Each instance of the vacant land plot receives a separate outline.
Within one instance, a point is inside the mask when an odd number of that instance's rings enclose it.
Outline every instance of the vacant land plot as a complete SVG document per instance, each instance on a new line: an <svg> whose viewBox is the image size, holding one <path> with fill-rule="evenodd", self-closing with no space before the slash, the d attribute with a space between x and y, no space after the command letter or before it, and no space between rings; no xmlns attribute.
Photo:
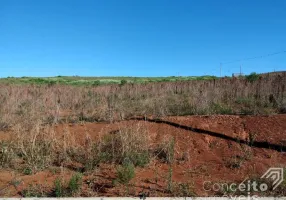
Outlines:
<svg viewBox="0 0 286 200"><path fill-rule="evenodd" d="M270 167L286 168L286 132L285 97L286 73L261 75L253 78L182 81L136 84L127 84L77 87L59 84L23 84L1 83L0 96L0 196L12 197L17 196L33 197L48 196L62 197L69 196L202 196L233 194L224 188L213 190L208 187L215 183L239 183L245 179L256 180ZM257 194L263 196L286 195L286 183L282 182L278 189ZM206 189L205 181L209 184Z"/></svg>

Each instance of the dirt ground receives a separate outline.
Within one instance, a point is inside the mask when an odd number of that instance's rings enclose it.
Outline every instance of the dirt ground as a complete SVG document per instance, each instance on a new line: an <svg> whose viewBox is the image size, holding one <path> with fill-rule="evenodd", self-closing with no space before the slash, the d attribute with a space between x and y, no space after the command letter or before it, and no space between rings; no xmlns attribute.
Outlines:
<svg viewBox="0 0 286 200"><path fill-rule="evenodd" d="M216 191L204 191L204 182L208 181L213 182L240 182L248 178L259 177L265 173L270 167L286 167L286 115L256 116L237 116L219 115L217 116L200 116L166 117L159 120L153 119L136 119L113 123L115 124L101 123L67 124L60 124L55 127L56 133L61 133L64 129L70 131L75 137L77 142L84 143L87 135L93 140L96 140L100 135L117 130L121 127L129 126L135 123L139 123L147 129L152 142L151 146L155 146L168 137L174 137L175 145L175 161L172 166L172 182L174 185L182 183L187 184L191 187L191 191L198 196L206 196L215 195ZM149 196L171 196L166 190L168 183L168 177L170 173L170 165L154 158L145 168L136 167L136 177L130 182L132 183L127 194L125 186L113 184L113 181L116 177L116 166L106 164L102 164L95 170L84 174L82 189L82 196L126 196L124 195L137 196L143 193ZM72 167L52 167L41 172L31 175L25 175L20 171L14 171L7 169L0 169L0 196L15 197L20 197L23 190L31 184L40 184L44 189L49 190L53 185L56 178L61 176L67 179L77 170L76 165ZM0 138L3 140L9 138L9 133L5 132L0 132Z"/></svg>

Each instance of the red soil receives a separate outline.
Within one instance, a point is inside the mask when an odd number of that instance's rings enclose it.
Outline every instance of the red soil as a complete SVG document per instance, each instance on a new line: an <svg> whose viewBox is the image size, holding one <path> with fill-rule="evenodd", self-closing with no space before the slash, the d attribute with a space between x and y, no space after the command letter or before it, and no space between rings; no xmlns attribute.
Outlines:
<svg viewBox="0 0 286 200"><path fill-rule="evenodd" d="M94 141L102 134L117 130L121 127L129 126L135 123L140 123L147 128L151 138L152 146L155 146L165 138L173 136L175 139L175 154L176 162L172 165L173 172L172 181L178 183L188 183L193 186L194 192L200 196L207 196L214 195L214 192L208 192L204 191L203 186L204 181L221 182L240 182L249 177L259 177L271 167L286 167L286 152L281 152L270 144L286 146L286 115L274 115L272 116L202 116L168 117L162 119L165 123L159 123L148 121L129 120L112 124L102 123L86 123L83 125L78 124L60 125L56 126L56 133L62 133L64 129L74 134L77 142L81 143L85 142L87 135ZM24 175L20 172L17 172L6 169L0 170L0 196L21 196L20 192L30 184L39 184L48 189L52 187L54 181L57 177L62 176L68 179L74 172L70 169L66 168L54 168L31 175ZM132 181L134 187L131 187L130 191L133 195L137 195L141 192L147 193L151 196L171 196L166 191L169 165L154 158L149 165L143 168L136 168L136 176ZM112 180L116 178L115 171L115 166L102 164L98 169L89 173L84 175L83 196L126 196L125 187L118 185L113 185ZM241 166L234 168L229 167L234 158L243 158L248 156L248 159L243 160ZM185 127L190 127L214 132L218 135L214 136L205 132L199 133L195 131L189 130ZM248 141L252 140L257 142L252 147L241 143L241 141ZM20 181L19 185L15 187L8 183L16 179ZM0 138L3 140L10 136L6 133L0 131ZM223 136L229 136L235 140L225 139ZM174 124L166 124L171 121ZM265 144L270 146L265 148ZM260 142L269 142L261 144Z"/></svg>

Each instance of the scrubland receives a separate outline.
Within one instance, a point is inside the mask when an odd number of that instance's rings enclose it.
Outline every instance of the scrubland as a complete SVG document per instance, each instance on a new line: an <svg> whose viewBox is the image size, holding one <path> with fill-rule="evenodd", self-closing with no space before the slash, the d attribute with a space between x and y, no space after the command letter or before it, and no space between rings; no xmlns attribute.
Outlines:
<svg viewBox="0 0 286 200"><path fill-rule="evenodd" d="M286 72L237 78L225 78L206 80L186 80L134 83L122 81L117 84L100 85L96 84L76 86L58 83L47 84L6 82L0 82L0 175L0 196L22 196L29 197L54 196L58 197L75 196L202 196L225 194L226 191L204 191L202 185L204 180L219 181L223 177L225 181L241 181L247 176L260 174L271 166L286 167L285 151L286 141L285 123L286 103ZM263 195L285 195L286 191L284 182L278 190ZM220 170L228 175L219 174Z"/></svg>

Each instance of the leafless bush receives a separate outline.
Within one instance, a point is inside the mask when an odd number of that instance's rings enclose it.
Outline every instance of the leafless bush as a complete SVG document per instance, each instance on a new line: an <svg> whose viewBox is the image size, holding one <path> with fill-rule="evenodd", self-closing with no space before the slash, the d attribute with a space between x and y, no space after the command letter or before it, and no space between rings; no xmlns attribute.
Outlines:
<svg viewBox="0 0 286 200"><path fill-rule="evenodd" d="M116 85L96 86L77 86L55 85L51 86L39 85L1 85L0 94L0 109L1 117L0 122L2 129L13 126L18 123L26 123L27 128L31 122L40 119L44 122L49 123L57 123L63 120L74 121L107 121L112 122L129 118L136 116L153 116L158 117L170 115L208 114L219 113L217 114L230 113L257 114L261 114L281 111L283 113L286 93L285 89L286 81L286 72L278 74L271 74L261 75L258 80L251 82L244 79L238 79L224 78L216 80L172 82L166 82L139 84L127 84L120 86ZM213 105L220 105L214 108Z"/></svg>
<svg viewBox="0 0 286 200"><path fill-rule="evenodd" d="M164 162L171 164L174 162L175 156L175 141L173 137L165 137L164 139L158 146L155 150L155 156Z"/></svg>
<svg viewBox="0 0 286 200"><path fill-rule="evenodd" d="M11 163L11 162L15 155L14 156L13 144L11 142L7 141L0 141L0 168L4 167L8 167Z"/></svg>
<svg viewBox="0 0 286 200"><path fill-rule="evenodd" d="M284 100L281 104L279 109L280 113L284 113L285 115L286 111L286 100Z"/></svg>
<svg viewBox="0 0 286 200"><path fill-rule="evenodd" d="M23 130L21 126L15 127L15 131L16 137L15 141L17 145L17 152L20 157L24 160L26 165L34 171L38 171L50 166L52 164L55 157L55 138L51 131L48 131L42 128L41 127L40 122L36 122L31 130L27 131Z"/></svg>
<svg viewBox="0 0 286 200"><path fill-rule="evenodd" d="M136 166L142 166L146 165L149 161L150 157L149 153L150 143L149 135L146 131L143 126L138 123L131 127L127 127L119 128L119 130L113 133L106 135L99 141L98 146L98 155L100 159L104 162L123 163L124 159L128 159Z"/></svg>

